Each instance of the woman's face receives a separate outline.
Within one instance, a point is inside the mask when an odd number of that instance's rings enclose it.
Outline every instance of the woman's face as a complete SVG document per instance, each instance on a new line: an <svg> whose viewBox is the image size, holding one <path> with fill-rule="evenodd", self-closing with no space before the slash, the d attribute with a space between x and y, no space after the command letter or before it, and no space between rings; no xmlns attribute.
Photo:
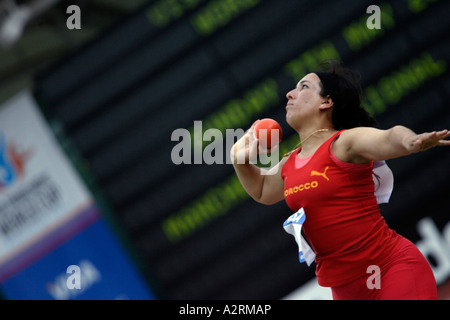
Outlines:
<svg viewBox="0 0 450 320"><path fill-rule="evenodd" d="M289 125L295 129L299 128L304 121L312 120L313 117L320 112L319 106L323 103L324 99L320 94L321 90L320 81L319 77L314 73L308 74L300 80L295 89L289 91L286 95L288 102L286 108L286 119Z"/></svg>

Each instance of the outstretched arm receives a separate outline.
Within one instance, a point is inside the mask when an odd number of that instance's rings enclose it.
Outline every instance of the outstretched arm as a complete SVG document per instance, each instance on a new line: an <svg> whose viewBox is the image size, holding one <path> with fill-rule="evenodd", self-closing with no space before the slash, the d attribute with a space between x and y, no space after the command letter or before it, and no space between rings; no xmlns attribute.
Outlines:
<svg viewBox="0 0 450 320"><path fill-rule="evenodd" d="M396 126L390 129L385 130L363 127L351 129L343 132L340 137L333 146L333 151L338 158L346 162L359 163L365 163L371 161L378 161L392 159L426 150L436 146L450 146L450 141L445 139L450 136L450 132L446 130L429 132L418 134L407 128L402 126Z"/></svg>

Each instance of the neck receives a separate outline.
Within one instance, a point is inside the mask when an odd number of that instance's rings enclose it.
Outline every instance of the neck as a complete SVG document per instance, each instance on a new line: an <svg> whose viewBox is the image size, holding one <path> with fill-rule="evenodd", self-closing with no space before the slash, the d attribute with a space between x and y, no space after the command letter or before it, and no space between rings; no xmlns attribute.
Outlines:
<svg viewBox="0 0 450 320"><path fill-rule="evenodd" d="M306 157L314 153L320 146L323 143L327 140L334 134L337 132L334 128L327 128L323 128L311 129L299 131L299 135L302 149L301 152L302 156Z"/></svg>

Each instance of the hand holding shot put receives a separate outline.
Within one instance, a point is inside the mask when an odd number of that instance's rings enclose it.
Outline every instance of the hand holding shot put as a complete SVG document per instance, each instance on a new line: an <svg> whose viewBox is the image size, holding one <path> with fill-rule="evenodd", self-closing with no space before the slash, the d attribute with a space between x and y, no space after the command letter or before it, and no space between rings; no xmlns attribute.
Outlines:
<svg viewBox="0 0 450 320"><path fill-rule="evenodd" d="M261 120L256 120L249 129L234 145L230 153L232 164L247 164L256 161L258 155L263 154L269 154L278 150L278 146L282 139L282 130L280 125L273 119L266 118Z"/></svg>

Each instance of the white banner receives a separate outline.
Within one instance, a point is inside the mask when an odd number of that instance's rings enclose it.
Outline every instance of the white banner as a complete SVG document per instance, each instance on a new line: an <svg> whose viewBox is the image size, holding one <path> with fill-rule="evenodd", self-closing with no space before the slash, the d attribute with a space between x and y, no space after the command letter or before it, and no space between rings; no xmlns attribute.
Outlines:
<svg viewBox="0 0 450 320"><path fill-rule="evenodd" d="M42 254L56 239L51 238L59 229L59 239L64 238L61 234L61 228L68 228L73 232L73 219L82 213L86 213L92 207L93 199L91 195L57 142L46 121L40 112L30 92L25 91L5 103L0 109L0 281L5 277L5 273L11 273L31 259L30 255L36 256L39 250ZM10 266L12 260L17 260ZM21 255L25 257L16 258Z"/></svg>

